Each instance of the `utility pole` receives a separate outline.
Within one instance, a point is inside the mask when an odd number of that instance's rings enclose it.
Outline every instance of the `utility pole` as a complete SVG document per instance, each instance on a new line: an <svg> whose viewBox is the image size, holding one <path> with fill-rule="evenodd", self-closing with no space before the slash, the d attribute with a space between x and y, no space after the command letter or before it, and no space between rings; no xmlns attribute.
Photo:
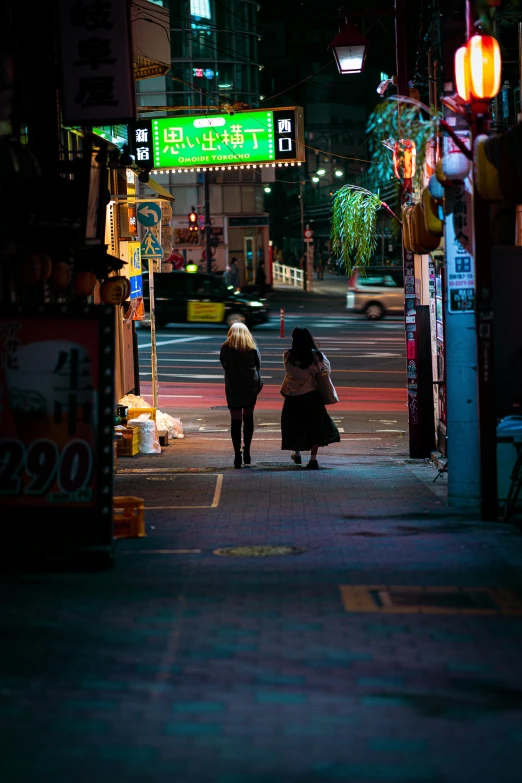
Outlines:
<svg viewBox="0 0 522 783"><path fill-rule="evenodd" d="M483 521L498 521L497 463L496 452L497 448L494 361L494 329L491 250L491 219L489 202L483 199L477 190L475 177L472 172L473 190L473 211L476 301L475 302L475 320L477 344L478 421L479 427L481 495L481 517ZM471 150L476 137L489 132L490 118L488 102L477 101L473 100L471 104ZM467 41L471 37L473 29L470 0L466 0L466 15Z"/></svg>
<svg viewBox="0 0 522 783"><path fill-rule="evenodd" d="M305 221L304 210L304 182L300 179L300 193L299 197L300 201L301 225L301 244L302 250L301 257L301 261L303 273L304 286L304 290L308 291L307 260L307 252L305 249L306 246L304 242Z"/></svg>
<svg viewBox="0 0 522 783"><path fill-rule="evenodd" d="M425 320L418 317L415 292L415 269L414 254L406 249L402 240L402 257L403 261L406 341L409 442L409 455L413 458L425 458L429 456L434 440L435 433L434 422L430 433L430 421L425 411L433 412L433 390L430 386L431 398L428 396L427 385L423 380L422 368L432 357L425 356L424 339ZM395 20L395 31L397 92L399 96L409 96L409 85L407 71L407 45L405 0L395 0L394 10ZM412 188L411 180L403 180L401 186L401 208L410 204ZM399 103L398 112L402 111Z"/></svg>
<svg viewBox="0 0 522 783"><path fill-rule="evenodd" d="M204 197L205 219L205 233L206 263L207 273L212 274L212 258L211 235L211 230L210 201L209 178L209 173L206 169L204 172Z"/></svg>
<svg viewBox="0 0 522 783"><path fill-rule="evenodd" d="M468 268L469 284L466 288L475 290L475 276L472 180L468 177L447 190L445 197L444 244L444 360L443 365L446 390L446 410L448 477L448 504L453 507L480 510L480 464L477 369L477 343L474 308L461 305L462 293L453 281L463 276L461 270ZM444 97L454 94L453 76L455 51L466 38L465 18L463 14L461 19L456 18L444 37L442 51L442 68L444 74L449 75L444 90ZM443 102L445 119L452 122L453 131L471 148L469 125L465 117L453 112ZM446 155L456 147L450 137L445 135L442 140L442 155ZM453 6L451 0L443 0L440 12L449 15Z"/></svg>

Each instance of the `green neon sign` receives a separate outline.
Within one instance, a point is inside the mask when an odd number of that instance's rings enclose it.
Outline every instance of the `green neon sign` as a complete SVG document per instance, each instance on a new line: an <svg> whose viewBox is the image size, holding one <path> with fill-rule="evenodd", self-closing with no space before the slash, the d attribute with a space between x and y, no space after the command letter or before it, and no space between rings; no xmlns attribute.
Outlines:
<svg viewBox="0 0 522 783"><path fill-rule="evenodd" d="M273 111L254 111L248 112L239 112L232 115L227 114L192 117L156 118L152 120L153 159L155 168L179 168L238 165L296 159L295 148L291 146L290 141L277 131Z"/></svg>

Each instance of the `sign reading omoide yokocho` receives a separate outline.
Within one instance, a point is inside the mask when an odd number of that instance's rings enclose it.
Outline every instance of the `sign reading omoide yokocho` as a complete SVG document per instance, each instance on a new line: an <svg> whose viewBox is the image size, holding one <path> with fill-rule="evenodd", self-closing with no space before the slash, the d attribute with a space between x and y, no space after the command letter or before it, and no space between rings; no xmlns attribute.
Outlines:
<svg viewBox="0 0 522 783"><path fill-rule="evenodd" d="M183 171L188 169L295 164L305 160L303 113L301 108L290 107L271 110L249 110L232 114L214 114L165 118L155 118L136 122L129 126L129 144L137 165L145 168Z"/></svg>

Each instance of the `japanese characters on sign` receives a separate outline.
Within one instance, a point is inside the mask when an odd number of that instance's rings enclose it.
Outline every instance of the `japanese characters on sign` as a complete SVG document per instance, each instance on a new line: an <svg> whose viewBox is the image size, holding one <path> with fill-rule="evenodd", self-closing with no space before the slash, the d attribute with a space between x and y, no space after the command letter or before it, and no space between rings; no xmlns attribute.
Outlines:
<svg viewBox="0 0 522 783"><path fill-rule="evenodd" d="M446 221L446 272L449 312L458 313L467 313L474 312L475 306L475 265L472 244L473 237L471 195L471 183L467 180L463 183L455 184L451 191L452 203L452 213ZM470 146L470 132L459 130L458 134L468 147ZM450 138L449 142L454 143Z"/></svg>
<svg viewBox="0 0 522 783"><path fill-rule="evenodd" d="M302 109L292 107L287 109L267 110L252 110L231 114L165 118L139 121L131 124L129 136L131 149L137 164L144 168L165 169L201 168L219 166L233 166L265 163L296 162L304 160Z"/></svg>
<svg viewBox="0 0 522 783"><path fill-rule="evenodd" d="M135 86L133 74L132 49L130 30L130 4L125 0L113 0L106 2L99 0L60 0L61 69L63 76L63 113L65 125L113 125L119 123L126 124L135 118Z"/></svg>
<svg viewBox="0 0 522 783"><path fill-rule="evenodd" d="M142 277L141 250L140 242L128 242L128 272L131 286L130 299L132 299L143 296Z"/></svg>
<svg viewBox="0 0 522 783"><path fill-rule="evenodd" d="M46 318L33 314L3 314L0 325L0 461L3 466L0 478L0 501L2 505L51 506L56 509L70 507L83 508L106 507L109 515L112 452L113 372L114 355L113 344L114 317L110 309L98 306L86 309L81 317L60 313Z"/></svg>

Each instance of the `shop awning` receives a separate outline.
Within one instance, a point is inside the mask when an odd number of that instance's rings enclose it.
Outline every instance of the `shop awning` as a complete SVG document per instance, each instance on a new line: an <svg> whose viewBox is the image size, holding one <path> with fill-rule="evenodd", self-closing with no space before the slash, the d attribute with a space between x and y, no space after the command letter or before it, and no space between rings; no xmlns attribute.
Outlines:
<svg viewBox="0 0 522 783"><path fill-rule="evenodd" d="M175 197L171 195L168 191L152 178L149 173L149 177L147 182L146 187L150 188L156 192L160 198L170 201L175 201ZM133 172L138 176L144 170L135 164L132 164L130 167Z"/></svg>
<svg viewBox="0 0 522 783"><path fill-rule="evenodd" d="M149 175L148 181L145 185L155 191L161 198L171 201L175 201L175 198L164 188Z"/></svg>

